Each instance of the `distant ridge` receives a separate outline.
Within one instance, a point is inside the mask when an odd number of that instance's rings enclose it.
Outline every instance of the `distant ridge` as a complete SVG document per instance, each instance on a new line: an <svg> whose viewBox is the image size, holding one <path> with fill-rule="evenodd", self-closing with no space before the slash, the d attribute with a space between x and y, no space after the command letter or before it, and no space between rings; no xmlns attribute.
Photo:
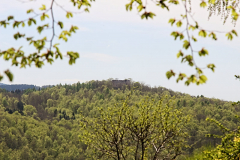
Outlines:
<svg viewBox="0 0 240 160"><path fill-rule="evenodd" d="M34 89L39 89L40 87L35 85L21 84L11 84L11 85L0 83L0 88L4 89L8 91L22 90L31 89L36 88Z"/></svg>

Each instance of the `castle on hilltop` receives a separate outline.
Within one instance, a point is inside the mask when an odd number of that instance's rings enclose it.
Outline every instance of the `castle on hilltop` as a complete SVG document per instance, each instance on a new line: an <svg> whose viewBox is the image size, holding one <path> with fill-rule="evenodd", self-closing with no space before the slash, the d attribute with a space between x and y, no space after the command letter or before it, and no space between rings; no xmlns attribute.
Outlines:
<svg viewBox="0 0 240 160"><path fill-rule="evenodd" d="M125 85L130 86L131 84L130 80L112 80L113 89L114 88L120 88Z"/></svg>

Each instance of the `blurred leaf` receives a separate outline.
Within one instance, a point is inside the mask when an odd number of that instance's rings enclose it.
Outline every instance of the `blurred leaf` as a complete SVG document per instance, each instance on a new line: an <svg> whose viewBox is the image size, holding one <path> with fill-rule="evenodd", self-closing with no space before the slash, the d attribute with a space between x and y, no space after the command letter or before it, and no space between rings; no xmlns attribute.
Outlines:
<svg viewBox="0 0 240 160"><path fill-rule="evenodd" d="M179 1L177 0L169 0L168 4L169 3L171 3L177 5L179 4Z"/></svg>
<svg viewBox="0 0 240 160"><path fill-rule="evenodd" d="M234 30L230 31L235 35L238 36L237 32Z"/></svg>
<svg viewBox="0 0 240 160"><path fill-rule="evenodd" d="M202 48L203 49L198 52L199 54L199 56L203 56L208 55L208 51L206 49Z"/></svg>
<svg viewBox="0 0 240 160"><path fill-rule="evenodd" d="M213 36L211 37L215 40L217 40L216 34L213 32L212 31L209 35L209 37Z"/></svg>
<svg viewBox="0 0 240 160"><path fill-rule="evenodd" d="M62 30L63 28L64 27L62 22L60 21L59 20L58 25L59 25Z"/></svg>
<svg viewBox="0 0 240 160"><path fill-rule="evenodd" d="M232 40L233 38L232 34L230 32L226 34L226 35L228 39L228 40Z"/></svg>
<svg viewBox="0 0 240 160"><path fill-rule="evenodd" d="M175 72L174 74L173 70L169 70L171 71L167 71L166 74L167 78L169 79L173 76L175 76Z"/></svg>
<svg viewBox="0 0 240 160"><path fill-rule="evenodd" d="M180 73L176 81L177 81L177 83L181 80L183 80L186 76L186 74L182 73Z"/></svg>
<svg viewBox="0 0 240 160"><path fill-rule="evenodd" d="M183 48L185 48L187 50L188 49L190 45L189 41L185 40L184 40L183 44Z"/></svg>
<svg viewBox="0 0 240 160"><path fill-rule="evenodd" d="M41 8L38 9L42 10L46 10L46 6L44 5L43 4Z"/></svg>
<svg viewBox="0 0 240 160"><path fill-rule="evenodd" d="M191 28L193 32L196 28L195 26L190 25L188 29L191 30Z"/></svg>
<svg viewBox="0 0 240 160"><path fill-rule="evenodd" d="M33 13L33 9L29 9L28 11L27 9L27 14L31 13L32 11Z"/></svg>
<svg viewBox="0 0 240 160"><path fill-rule="evenodd" d="M212 70L214 72L215 71L215 67L217 67L213 64L208 64L207 67L208 68Z"/></svg>
<svg viewBox="0 0 240 160"><path fill-rule="evenodd" d="M3 77L0 73L0 82L3 78Z"/></svg>
<svg viewBox="0 0 240 160"><path fill-rule="evenodd" d="M5 73L9 79L9 81L12 81L13 79L13 74L8 70L6 70Z"/></svg>
<svg viewBox="0 0 240 160"><path fill-rule="evenodd" d="M202 76L199 76L200 82L200 84L205 83L206 83L207 79L208 78L204 75L200 75Z"/></svg>
<svg viewBox="0 0 240 160"><path fill-rule="evenodd" d="M177 27L181 27L182 25L182 21L178 21L176 24Z"/></svg>
<svg viewBox="0 0 240 160"><path fill-rule="evenodd" d="M8 21L15 19L14 18L13 16L8 16L7 20L8 18Z"/></svg>
<svg viewBox="0 0 240 160"><path fill-rule="evenodd" d="M207 32L204 30L200 30L199 32L199 36L206 37L207 36Z"/></svg>
<svg viewBox="0 0 240 160"><path fill-rule="evenodd" d="M66 17L68 18L73 17L73 14L71 12L67 12Z"/></svg>
<svg viewBox="0 0 240 160"><path fill-rule="evenodd" d="M171 23L172 26L174 24L176 20L174 19L169 19L169 22L167 23Z"/></svg>
<svg viewBox="0 0 240 160"><path fill-rule="evenodd" d="M200 3L200 7L204 8L208 6L207 5L205 1L203 1Z"/></svg>
<svg viewBox="0 0 240 160"><path fill-rule="evenodd" d="M184 56L183 52L180 50L177 54L177 58L182 57Z"/></svg>
<svg viewBox="0 0 240 160"><path fill-rule="evenodd" d="M192 40L195 42L197 42L197 39L193 36L192 35Z"/></svg>

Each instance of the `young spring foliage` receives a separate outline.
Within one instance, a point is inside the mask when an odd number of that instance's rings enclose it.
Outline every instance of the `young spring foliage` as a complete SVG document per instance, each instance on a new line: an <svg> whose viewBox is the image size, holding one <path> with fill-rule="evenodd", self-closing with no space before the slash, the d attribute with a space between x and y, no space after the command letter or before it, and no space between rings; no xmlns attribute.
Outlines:
<svg viewBox="0 0 240 160"><path fill-rule="evenodd" d="M26 160L28 156L31 159L42 159L40 157L51 159L61 159L84 160L90 157L95 159L101 153L94 146L102 145L98 142L96 142L94 133L104 133L104 130L94 130L94 126L100 129L106 129L107 134L97 138L108 138L112 137L112 133L119 133L118 140L123 136L122 142L127 142L132 141L129 145L125 143L118 146L128 146L128 148L123 148L124 154L127 153L134 158L141 158L143 152L145 156L149 155L152 160L156 151L163 141L164 133L173 136L168 138L164 147L159 149L158 157L166 155L166 151L170 151L172 158L175 153L182 153L183 158L190 155L201 147L210 145L214 146L221 143L221 139L212 137L206 137L206 134L217 135L221 135L221 129L212 123L206 120L207 117L218 121L231 130L235 130L240 124L238 119L235 115L240 113L240 103L236 103L233 107L231 102L224 101L212 98L207 98L203 96L193 96L170 90L163 87L151 87L138 82L131 82L131 86L137 87L125 104L125 101L130 91L129 86L122 85L117 88L113 88L111 79L102 81L91 81L84 83L79 82L71 85L64 85L60 84L46 88L9 91L0 88L0 159L15 159ZM102 143L104 149L109 149L108 143ZM189 115L191 119L188 123L184 124L184 122ZM187 144L189 147L176 150ZM142 152L142 144L147 148ZM184 131L188 136L184 139ZM139 142L137 153L136 151L138 141ZM82 128L79 126L85 126L88 128ZM79 134L82 141L79 141ZM114 139L109 139L112 143ZM92 141L94 143L86 145ZM121 122L119 125L115 122ZM9 87L14 88L11 84ZM183 130L180 131L181 125ZM180 124L176 124L179 120Z"/></svg>
<svg viewBox="0 0 240 160"><path fill-rule="evenodd" d="M195 62L194 56L197 52L200 57L205 56L210 54L207 49L203 47L198 51L194 50L194 43L196 43L198 38L193 36L194 32L198 33L199 38L205 38L209 37L216 41L217 39L216 33L225 33L228 40L232 40L233 38L238 36L236 30L232 29L228 32L216 31L212 31L202 27L194 17L194 10L192 10L192 1L182 0L155 0L151 1L149 0L145 1L139 0L131 0L126 6L126 10L131 10L135 5L141 15L141 18L151 18L156 15L149 11L147 11L149 3L153 2L157 6L161 7L162 9L166 9L171 11L171 5L176 5L180 8L183 8L184 12L179 14L179 19L174 18L168 19L171 26L175 25L181 29L181 31L174 31L170 34L172 35L176 41L178 39L183 42L182 48L184 48L177 53L177 58L181 58L181 63L187 63L190 67L194 67L196 72L192 74L187 76L187 73L179 73L176 81L178 82L184 80L186 85L189 85L193 83L198 84L196 85L207 83L207 78L204 74L203 69L207 68L214 72L216 67L215 64L211 63L200 67L196 61ZM239 15L239 0L234 0L230 1L226 0L212 0L206 1L201 1L193 3L199 3L200 8L207 8L209 14L209 18L214 14L221 15L224 23L225 23L229 16L230 16L234 25L238 19ZM172 77L176 76L176 73L172 70L166 72L166 75L169 80ZM146 13L151 13L152 16L146 16Z"/></svg>
<svg viewBox="0 0 240 160"><path fill-rule="evenodd" d="M66 18L68 19L73 17L73 12L68 11L57 3L57 0L50 0L51 3L49 7L43 4L38 10L29 9L25 12L29 15L27 19L15 19L15 16L10 15L4 20L0 20L0 29L7 28L23 28L27 27L32 28L36 28L36 32L31 35L28 32L24 33L17 32L12 34L15 40L23 39L29 43L35 50L34 52L30 53L24 50L24 46L17 48L13 46L3 51L0 50L0 56L6 61L11 61L13 66L18 66L21 68L25 68L34 64L36 68L41 68L46 62L51 64L58 58L62 59L64 55L56 39L61 40L67 42L69 37L78 30L78 27L73 25L69 29L64 28L64 24L63 19L57 20L54 12L57 7L61 9L66 13ZM73 7L85 12L89 12L90 2L95 0L72 0L68 3L72 3ZM70 65L74 64L79 57L79 53L72 51L67 51L66 56L69 57L69 63ZM39 39L34 38L38 34L41 36L43 32L48 30L51 30L52 33ZM4 71L4 72L11 82L13 79L13 74L8 70ZM0 81L4 78L3 74L0 74ZM38 25L38 23L42 23L44 22L46 23L42 25ZM55 28L60 28L60 32Z"/></svg>
<svg viewBox="0 0 240 160"><path fill-rule="evenodd" d="M151 159L155 160L160 159L174 159L181 154L184 147L186 147L186 142L187 132L185 128L190 117L183 114L180 110L174 109L174 98L163 97L159 100L153 99L146 97L136 104L132 104L130 105L128 100L131 95L128 95L125 100L123 100L121 104L117 104L107 108L102 107L98 108L99 115L98 113L96 117L90 119L82 115L81 124L82 133L79 137L81 141L88 145L88 149L95 154L91 155L93 159L133 159L137 160L142 159Z"/></svg>

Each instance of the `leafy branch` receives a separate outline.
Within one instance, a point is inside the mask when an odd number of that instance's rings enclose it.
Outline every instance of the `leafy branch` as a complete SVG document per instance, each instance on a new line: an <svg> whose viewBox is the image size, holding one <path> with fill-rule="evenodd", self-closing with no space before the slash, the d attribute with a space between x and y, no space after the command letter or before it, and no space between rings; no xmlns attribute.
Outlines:
<svg viewBox="0 0 240 160"><path fill-rule="evenodd" d="M160 6L163 9L171 10L171 5L178 5L182 4L184 10L184 14L181 14L181 19L177 19L173 18L168 20L172 27L175 23L175 25L180 28L185 25L184 30L180 32L178 31L173 31L171 34L175 40L179 39L183 41L183 49L190 50L190 54L184 54L184 51L180 50L177 54L177 58L181 58L181 63L187 63L190 67L194 67L196 72L188 76L184 73L179 73L176 81L178 82L184 80L186 85L190 85L192 83L198 84L203 84L207 82L207 78L202 71L207 68L214 72L216 67L214 63L207 64L206 67L199 67L197 63L194 58L196 53L201 57L209 55L209 51L204 47L198 51L194 50L194 46L193 43L196 43L198 40L193 34L194 31L198 31L198 36L204 38L209 37L216 41L217 39L217 33L224 33L228 40L233 40L234 36L238 36L237 32L234 29L228 32L209 30L202 28L194 18L192 14L192 7L191 0L187 1L188 0L151 0L156 6ZM234 24L235 24L238 18L239 14L237 8L239 8L239 0L230 2L225 0L221 0L217 1L213 0L206 2L204 0L199 3L200 7L205 8L207 7L209 12L209 19L218 9L218 13L225 17L223 22L225 23L228 15L230 15L230 11L232 12L231 16ZM146 10L148 2L147 0L146 1L144 6L142 0L131 0L131 2L126 5L126 10L132 10L134 3L138 11L141 15L142 20L144 18L148 19L148 17L153 18L153 16L149 16L145 17L147 15L144 13L150 13L155 16L155 14L151 12L141 11ZM172 69L165 74L169 80L172 77L176 76L176 74Z"/></svg>
<svg viewBox="0 0 240 160"><path fill-rule="evenodd" d="M42 33L46 30L51 29L51 36L46 36L35 40L33 36L25 36L28 34L18 32L13 35L14 39L17 40L23 37L30 45L34 47L36 51L32 53L25 53L21 46L18 50L12 47L3 51L0 50L0 57L3 56L3 59L7 61L11 60L13 65L22 68L27 66L31 66L33 62L37 68L41 68L45 62L51 64L58 58L62 59L63 55L61 49L58 47L59 43L55 43L55 37L58 37L59 40L63 39L66 43L69 37L78 30L78 26L71 26L69 30L64 30L64 23L61 21L56 21L54 14L54 9L59 6L66 14L66 18L74 17L72 15L78 12L72 12L65 10L63 6L60 6L56 1L58 0L52 0L49 8L46 7L46 5L42 5L39 9L41 13L37 13L32 9L27 10L27 14L35 14L24 20L15 20L14 16L8 16L6 20L0 21L0 27L8 28L11 23L13 28L25 27L27 22L28 27L31 27L33 25L37 25L38 22L37 17L41 21L45 21L51 19L46 24L37 26L37 30L38 34ZM92 5L89 3L95 0L71 0L72 5L80 10L84 7L84 12L89 12L89 7ZM79 57L79 53L71 51L67 51L66 57L68 56L70 65L74 64ZM11 82L13 79L13 74L8 70L4 71L4 72ZM58 25L62 31L58 36L56 30L56 26L54 25ZM3 80L3 75L0 75L0 80ZM31 1L20 1L24 3ZM48 43L50 47L45 47Z"/></svg>

